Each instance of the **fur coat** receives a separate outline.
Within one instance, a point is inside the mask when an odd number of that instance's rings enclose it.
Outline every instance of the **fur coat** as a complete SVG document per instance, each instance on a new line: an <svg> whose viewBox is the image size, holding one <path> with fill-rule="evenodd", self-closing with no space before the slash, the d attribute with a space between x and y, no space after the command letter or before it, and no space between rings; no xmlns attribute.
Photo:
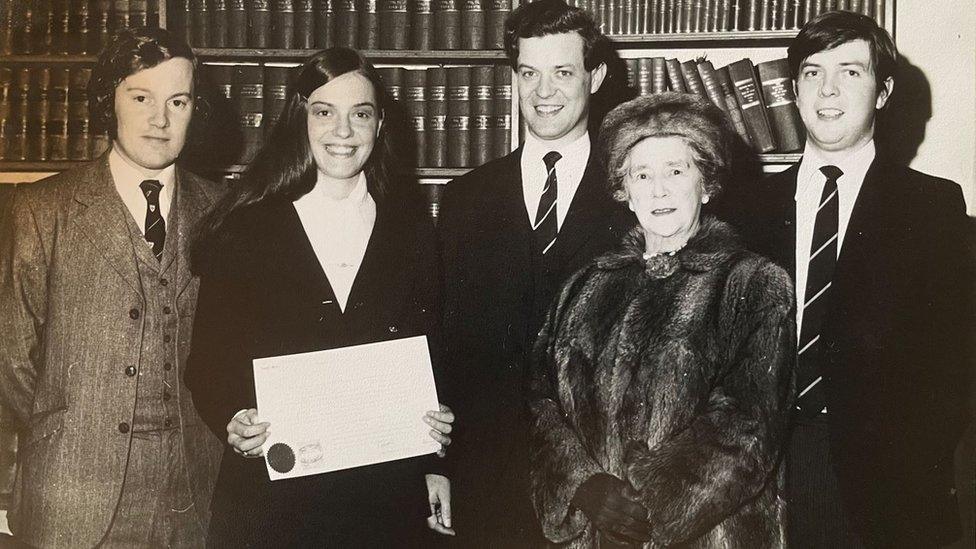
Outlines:
<svg viewBox="0 0 976 549"><path fill-rule="evenodd" d="M591 476L602 471L627 481L649 512L653 539L645 547L663 546L753 548L783 546L784 508L777 465L794 396L793 366L795 354L794 296L789 275L771 262L744 249L727 224L705 217L699 231L677 255L643 259L644 239L640 226L627 235L620 250L602 257L569 279L551 310L536 346L531 399L531 484L534 507L547 539L573 547L596 547L597 532L583 513L569 504L578 487Z"/></svg>

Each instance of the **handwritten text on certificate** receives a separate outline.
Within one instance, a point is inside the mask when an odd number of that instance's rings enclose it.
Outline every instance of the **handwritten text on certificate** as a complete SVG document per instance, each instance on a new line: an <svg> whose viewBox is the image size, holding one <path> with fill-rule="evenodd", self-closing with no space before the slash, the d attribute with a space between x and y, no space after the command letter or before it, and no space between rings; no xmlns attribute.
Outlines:
<svg viewBox="0 0 976 549"><path fill-rule="evenodd" d="M315 352L258 359L253 361L256 395L260 421L270 422L270 436L263 446L270 480L304 476L433 453L439 449L439 444L428 436L429 427L421 420L426 411L439 409L426 336L408 338Z"/></svg>

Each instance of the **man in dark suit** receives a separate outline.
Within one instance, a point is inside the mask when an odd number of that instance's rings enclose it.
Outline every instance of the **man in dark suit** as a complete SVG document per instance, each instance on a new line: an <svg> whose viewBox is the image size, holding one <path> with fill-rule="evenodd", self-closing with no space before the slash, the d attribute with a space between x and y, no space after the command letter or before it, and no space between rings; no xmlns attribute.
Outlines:
<svg viewBox="0 0 976 549"><path fill-rule="evenodd" d="M21 425L16 484L10 519L11 530L20 541L35 547L199 547L204 541L221 446L196 413L182 379L199 281L191 273L187 254L193 227L217 196L208 182L174 165L183 148L194 107L194 56L190 47L161 30L121 30L96 62L91 87L93 121L109 130L113 148L99 159L18 190L0 221L0 396Z"/></svg>
<svg viewBox="0 0 976 549"><path fill-rule="evenodd" d="M808 134L800 164L765 180L750 197L741 225L755 245L795 274L798 336L797 407L786 457L790 547L938 547L956 538L960 533L953 481L953 452L966 422L965 398L972 353L972 271L967 249L965 204L958 184L886 162L874 146L875 119L894 89L895 48L888 34L867 16L835 11L808 22L788 49L789 62L795 82L797 104Z"/></svg>
<svg viewBox="0 0 976 549"><path fill-rule="evenodd" d="M521 114L528 130L523 144L515 152L489 163L448 184L443 203L440 230L446 283L445 298L446 367L452 372L452 403L459 418L454 446L447 453L453 461L454 522L460 546L514 547L540 542L542 537L528 498L525 453L524 391L526 360L551 299L567 276L617 243L619 235L632 223L628 212L610 199L587 129L591 95L599 89L607 72L599 45L601 37L589 15L558 0L543 0L516 8L506 23L505 46L516 80Z"/></svg>

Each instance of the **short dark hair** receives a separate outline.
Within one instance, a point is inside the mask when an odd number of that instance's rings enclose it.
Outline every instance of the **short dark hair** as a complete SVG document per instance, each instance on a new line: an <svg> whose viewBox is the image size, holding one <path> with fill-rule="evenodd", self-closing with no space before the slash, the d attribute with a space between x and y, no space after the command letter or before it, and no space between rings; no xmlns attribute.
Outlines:
<svg viewBox="0 0 976 549"><path fill-rule="evenodd" d="M511 67L516 71L518 66L519 47L518 43L519 39L577 32L583 40L584 69L591 71L606 60L605 49L608 43L590 16L583 9L568 6L563 0L539 0L534 2L522 4L512 12L505 22L504 45Z"/></svg>
<svg viewBox="0 0 976 549"><path fill-rule="evenodd" d="M128 77L140 71L154 67L172 58L185 58L193 64L195 76L197 62L193 50L188 44L164 29L143 27L119 30L101 52L92 71L89 89L90 120L95 131L108 131L112 139L116 137L117 124L114 105L116 88Z"/></svg>
<svg viewBox="0 0 976 549"><path fill-rule="evenodd" d="M877 24L874 19L868 16L848 11L832 11L817 16L806 23L788 48L788 61L791 73L794 80L798 77L800 67L804 60L814 54L835 48L845 43L860 40L866 41L869 45L872 65L879 91L887 79L894 76L897 64L897 50L888 32Z"/></svg>
<svg viewBox="0 0 976 549"><path fill-rule="evenodd" d="M615 200L626 201L624 164L632 148L645 139L653 137L678 137L684 140L692 150L692 155L696 166L702 174L701 184L704 193L711 197L717 197L730 170L733 143L736 134L726 114L707 99L695 95L672 92L666 92L637 98L621 104L611 111L604 120L599 135L599 148L607 175L609 191Z"/></svg>

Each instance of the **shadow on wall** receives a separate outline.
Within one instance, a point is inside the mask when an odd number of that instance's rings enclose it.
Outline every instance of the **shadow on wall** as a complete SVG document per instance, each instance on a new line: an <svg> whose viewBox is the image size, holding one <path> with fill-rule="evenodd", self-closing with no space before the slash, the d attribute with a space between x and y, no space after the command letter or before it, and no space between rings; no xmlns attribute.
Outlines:
<svg viewBox="0 0 976 549"><path fill-rule="evenodd" d="M899 56L893 94L887 106L878 119L875 135L879 153L894 163L907 166L915 157L925 138L927 122L932 118L932 93L929 81L923 71L904 56Z"/></svg>

